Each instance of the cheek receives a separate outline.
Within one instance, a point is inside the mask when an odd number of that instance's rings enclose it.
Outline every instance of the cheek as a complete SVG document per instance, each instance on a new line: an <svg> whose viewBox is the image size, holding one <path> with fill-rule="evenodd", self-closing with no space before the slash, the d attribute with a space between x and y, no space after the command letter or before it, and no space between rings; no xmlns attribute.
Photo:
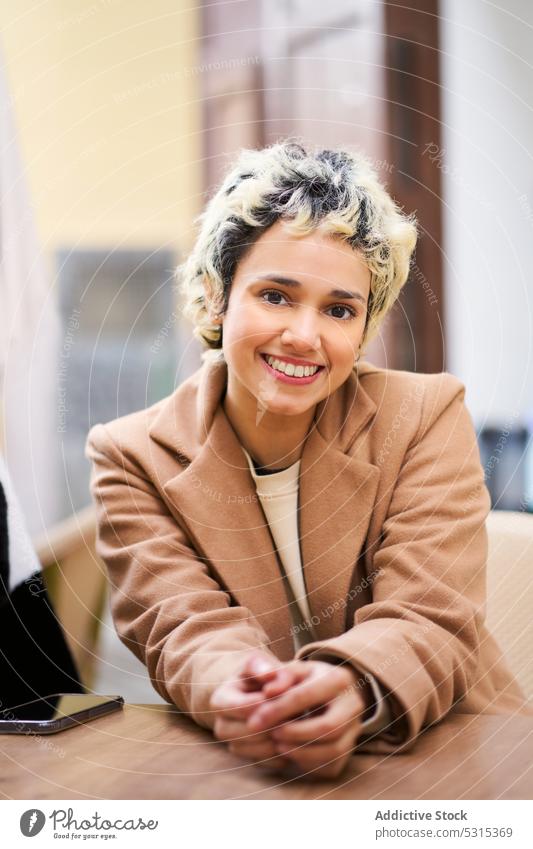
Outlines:
<svg viewBox="0 0 533 849"><path fill-rule="evenodd" d="M236 305L232 312L228 314L224 323L224 338L233 345L253 347L260 344L266 339L270 339L277 329L276 322L264 314L264 310L254 309L253 305Z"/></svg>
<svg viewBox="0 0 533 849"><path fill-rule="evenodd" d="M349 336L341 332L337 332L336 334L330 337L328 349L328 354L332 362L336 363L340 366L348 366L353 365L360 340L354 340L353 335Z"/></svg>

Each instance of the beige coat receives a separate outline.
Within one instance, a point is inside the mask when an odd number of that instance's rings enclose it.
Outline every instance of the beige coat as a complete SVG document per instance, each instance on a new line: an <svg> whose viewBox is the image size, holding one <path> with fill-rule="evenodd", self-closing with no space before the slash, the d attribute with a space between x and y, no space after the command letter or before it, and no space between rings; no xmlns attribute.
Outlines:
<svg viewBox="0 0 533 849"><path fill-rule="evenodd" d="M359 672L370 671L392 695L397 733L365 744L367 751L387 751L410 745L422 728L438 721L451 710L472 713L531 712L484 624L487 541L485 518L490 507L472 421L464 403L464 386L450 374L424 375L381 369L364 362L332 396L319 404L301 456L298 517L304 578L317 639L295 654L301 659L320 649L351 663ZM208 728L215 724L209 703L214 688L223 680L236 674L249 650L263 647L285 662L294 656L292 631L281 565L239 441L225 414L221 401L228 376L225 362L207 362L169 397L147 409L91 429L86 450L93 463L92 490L98 509L99 552L107 566L112 589L112 613L121 640L145 663L156 691Z"/></svg>

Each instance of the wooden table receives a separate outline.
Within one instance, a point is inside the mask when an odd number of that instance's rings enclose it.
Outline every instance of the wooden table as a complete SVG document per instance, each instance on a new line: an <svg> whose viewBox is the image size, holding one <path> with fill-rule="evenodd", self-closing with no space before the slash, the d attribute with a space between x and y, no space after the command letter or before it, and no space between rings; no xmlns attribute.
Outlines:
<svg viewBox="0 0 533 849"><path fill-rule="evenodd" d="M335 781L312 781L304 778L283 779L235 757L209 733L168 705L126 705L124 710L58 734L39 737L0 736L0 793L4 799L455 799L531 799L533 795L533 719L525 716L478 716L455 714L423 734L410 751L393 756L355 755L345 773Z"/></svg>

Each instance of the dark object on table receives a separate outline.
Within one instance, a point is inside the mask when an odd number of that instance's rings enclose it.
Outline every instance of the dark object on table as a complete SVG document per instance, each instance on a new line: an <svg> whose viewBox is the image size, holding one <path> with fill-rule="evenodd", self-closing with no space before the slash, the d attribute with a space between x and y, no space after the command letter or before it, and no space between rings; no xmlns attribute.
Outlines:
<svg viewBox="0 0 533 849"><path fill-rule="evenodd" d="M52 605L40 570L33 571L22 580L18 580L23 572L19 561L16 569L10 558L23 556L15 545L10 546L10 527L14 530L15 525L10 523L9 487L0 483L0 709L4 709L55 692L84 693L84 688ZM27 557L28 568L33 569L37 561ZM19 542L22 533L19 525L15 531ZM14 584L14 573L18 576ZM26 547L26 554L32 548Z"/></svg>

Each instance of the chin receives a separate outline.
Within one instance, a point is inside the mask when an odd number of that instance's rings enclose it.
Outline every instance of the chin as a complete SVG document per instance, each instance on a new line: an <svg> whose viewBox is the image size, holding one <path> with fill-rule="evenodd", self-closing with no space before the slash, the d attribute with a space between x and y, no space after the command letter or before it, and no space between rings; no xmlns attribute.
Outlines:
<svg viewBox="0 0 533 849"><path fill-rule="evenodd" d="M312 407L316 406L316 402L304 405L303 404L287 403L277 404L270 402L265 402L257 398L258 407L265 408L267 412L273 415L288 416L294 416L301 415L308 411Z"/></svg>

